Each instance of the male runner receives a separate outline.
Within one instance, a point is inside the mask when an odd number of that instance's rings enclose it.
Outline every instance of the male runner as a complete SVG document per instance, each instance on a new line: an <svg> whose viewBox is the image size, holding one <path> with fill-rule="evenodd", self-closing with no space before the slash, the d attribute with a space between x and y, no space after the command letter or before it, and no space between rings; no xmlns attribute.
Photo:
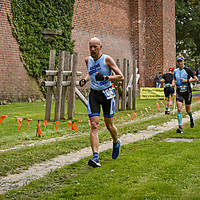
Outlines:
<svg viewBox="0 0 200 200"><path fill-rule="evenodd" d="M171 67L169 68L169 72L163 75L161 81L163 84L164 82L164 92L165 96L166 106L165 114L170 114L170 112L172 104L172 99L174 92L174 88L172 88L173 74L174 69L175 68Z"/></svg>
<svg viewBox="0 0 200 200"><path fill-rule="evenodd" d="M184 57L180 56L178 57L177 58L177 64L178 68L174 70L174 74L173 85L174 87L176 83L176 96L177 108L177 112L178 126L177 133L183 133L182 122L182 115L183 103L183 99L185 102L185 108L190 118L190 127L193 128L194 126L194 122L191 109L192 91L190 83L198 81L198 79L197 78L189 67L185 67L184 62Z"/></svg>
<svg viewBox="0 0 200 200"><path fill-rule="evenodd" d="M114 91L112 88L111 81L118 80L116 81L121 81L124 79L123 75L120 70L117 66L112 57L101 53L102 47L101 41L95 37L89 40L89 44L90 56L85 58L85 62L88 70L88 75L83 79L79 83L82 88L90 79L91 90L89 95L88 108L88 113L90 120L91 125L90 132L90 141L92 149L93 154L93 158L88 160L88 165L95 167L101 167L99 159L98 146L99 142L98 135L98 130L100 114L100 106L102 106L105 124L112 137L113 141L113 147L112 158L115 159L119 156L120 150L120 142L117 135L117 129L113 123L113 118L115 110L115 103L114 99L115 95ZM114 74L111 73L114 72Z"/></svg>

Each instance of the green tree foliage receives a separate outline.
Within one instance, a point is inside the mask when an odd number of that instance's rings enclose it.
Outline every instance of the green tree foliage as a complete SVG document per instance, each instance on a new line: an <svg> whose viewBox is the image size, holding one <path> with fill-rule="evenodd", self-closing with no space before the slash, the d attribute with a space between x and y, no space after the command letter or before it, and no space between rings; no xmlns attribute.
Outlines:
<svg viewBox="0 0 200 200"><path fill-rule="evenodd" d="M61 50L70 51L72 54L74 45L71 40L72 20L75 0L12 0L12 23L10 18L9 18L13 28L13 34L19 43L23 61L27 70L30 75L39 80L42 74L42 71L48 68L49 57L49 53L51 49L55 49L57 53ZM42 33L46 29L53 29L62 30L62 36L54 36L53 41L47 42L44 38Z"/></svg>
<svg viewBox="0 0 200 200"><path fill-rule="evenodd" d="M195 67L200 65L200 1L198 0L176 0L176 34L177 44L176 42L177 48L177 54L183 54L186 59L186 64L192 68L193 70Z"/></svg>

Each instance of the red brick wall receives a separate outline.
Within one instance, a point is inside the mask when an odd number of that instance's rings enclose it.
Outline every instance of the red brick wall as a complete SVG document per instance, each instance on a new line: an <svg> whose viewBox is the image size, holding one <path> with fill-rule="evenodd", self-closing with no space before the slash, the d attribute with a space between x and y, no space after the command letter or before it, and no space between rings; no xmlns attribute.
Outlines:
<svg viewBox="0 0 200 200"><path fill-rule="evenodd" d="M169 66L175 66L175 0L125 0L121 1L111 0L76 0L74 10L73 22L74 28L71 38L75 40L75 51L79 52L79 63L78 70L83 72L83 78L87 72L84 61L84 57L88 55L88 40L92 37L97 36L102 40L103 48L103 53L111 55L115 60L120 58L122 70L122 61L124 57L130 60L130 68L132 68L133 58L137 59L140 76L139 86L155 86L154 78L157 72L166 72ZM20 53L18 44L12 35L11 28L7 19L7 13L12 15L11 10L10 0L1 0L0 3L0 86L0 100L5 99L25 99L32 96L41 96L37 83L29 76L23 64L20 60Z"/></svg>
<svg viewBox="0 0 200 200"><path fill-rule="evenodd" d="M148 1L148 3L146 3L146 61L146 65L148 76L149 77L145 79L145 85L154 86L154 80L157 72L162 72L163 64L163 23L162 25L163 19L162 0L155 0L153 1Z"/></svg>
<svg viewBox="0 0 200 200"><path fill-rule="evenodd" d="M29 76L23 64L20 59L21 54L19 50L19 46L18 44L12 35L11 28L9 23L7 19L7 14L10 14L12 17L11 9L11 5L9 0L1 0L0 3L0 101L3 100L15 101L26 100L29 98L38 98L42 96L40 92L37 84L34 79Z"/></svg>
<svg viewBox="0 0 200 200"><path fill-rule="evenodd" d="M140 77L139 81L139 85L140 87L144 87L145 85L145 78L147 74L146 67L146 55L145 57L146 49L146 28L145 24L146 20L146 2L144 1L138 1L134 0L136 1L131 1L130 8L131 6L131 14L132 12L131 19L132 24L131 27L132 27L131 34L132 32L131 41L132 45L133 57L137 60L137 64L139 71Z"/></svg>
<svg viewBox="0 0 200 200"><path fill-rule="evenodd" d="M84 57L88 55L88 41L91 37L95 36L99 37L102 41L104 49L104 52L116 59L118 58L122 61L123 58L128 58L131 62L130 66L132 67L132 60L137 58L140 76L139 85L142 86L155 86L155 78L156 72L165 72L168 66L174 65L175 61L175 0L149 0L145 1L141 0L125 0L121 1L109 0L91 0L87 1L81 0L76 0L74 11L73 24L75 28L73 31L72 36L75 41L75 51L79 52L79 70L84 72L85 77L86 69L84 62Z"/></svg>
<svg viewBox="0 0 200 200"><path fill-rule="evenodd" d="M175 66L176 58L175 34L175 0L154 0L152 1L147 1L146 4L146 66L148 75L145 79L145 86L155 86L155 82L154 80L157 72L163 73L167 73L169 66Z"/></svg>
<svg viewBox="0 0 200 200"><path fill-rule="evenodd" d="M72 38L76 41L75 44L75 51L79 52L79 65L78 69L84 73L83 78L87 72L86 67L84 61L84 57L88 55L88 43L89 39L95 36L102 40L103 48L103 52L112 56L116 61L117 57L121 62L121 70L122 68L122 59L126 58L130 60L130 65L132 65L133 53L131 43L131 9L128 1L102 0L91 0L87 1L81 0L76 0L74 11L74 15L73 20L74 29L72 34Z"/></svg>
<svg viewBox="0 0 200 200"><path fill-rule="evenodd" d="M176 52L176 45L175 47L176 41L176 32L174 31L175 29L175 0L169 0L166 2L167 1L163 1L163 30L165 30L163 33L163 73L169 72L168 71L169 67L176 67L176 62L175 58Z"/></svg>

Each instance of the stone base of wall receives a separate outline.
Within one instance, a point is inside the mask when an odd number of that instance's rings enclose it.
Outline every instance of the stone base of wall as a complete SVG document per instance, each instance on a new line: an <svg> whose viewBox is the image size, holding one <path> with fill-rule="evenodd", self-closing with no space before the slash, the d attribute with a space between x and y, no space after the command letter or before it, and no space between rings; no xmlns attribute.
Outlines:
<svg viewBox="0 0 200 200"><path fill-rule="evenodd" d="M45 101L45 99L39 95L37 96L36 94L33 98L33 96L1 96L0 101L0 105L6 105L11 103L20 102L38 102Z"/></svg>

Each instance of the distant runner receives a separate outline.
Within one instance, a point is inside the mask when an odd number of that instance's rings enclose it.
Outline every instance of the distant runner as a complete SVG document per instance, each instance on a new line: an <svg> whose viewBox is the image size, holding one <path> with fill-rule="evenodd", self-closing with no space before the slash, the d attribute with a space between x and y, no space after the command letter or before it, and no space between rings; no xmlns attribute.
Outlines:
<svg viewBox="0 0 200 200"><path fill-rule="evenodd" d="M171 67L169 68L169 72L163 75L161 81L163 84L164 82L164 89L165 99L166 107L165 114L170 114L170 112L172 104L172 99L174 92L174 88L172 88L173 74L174 69L175 68Z"/></svg>

